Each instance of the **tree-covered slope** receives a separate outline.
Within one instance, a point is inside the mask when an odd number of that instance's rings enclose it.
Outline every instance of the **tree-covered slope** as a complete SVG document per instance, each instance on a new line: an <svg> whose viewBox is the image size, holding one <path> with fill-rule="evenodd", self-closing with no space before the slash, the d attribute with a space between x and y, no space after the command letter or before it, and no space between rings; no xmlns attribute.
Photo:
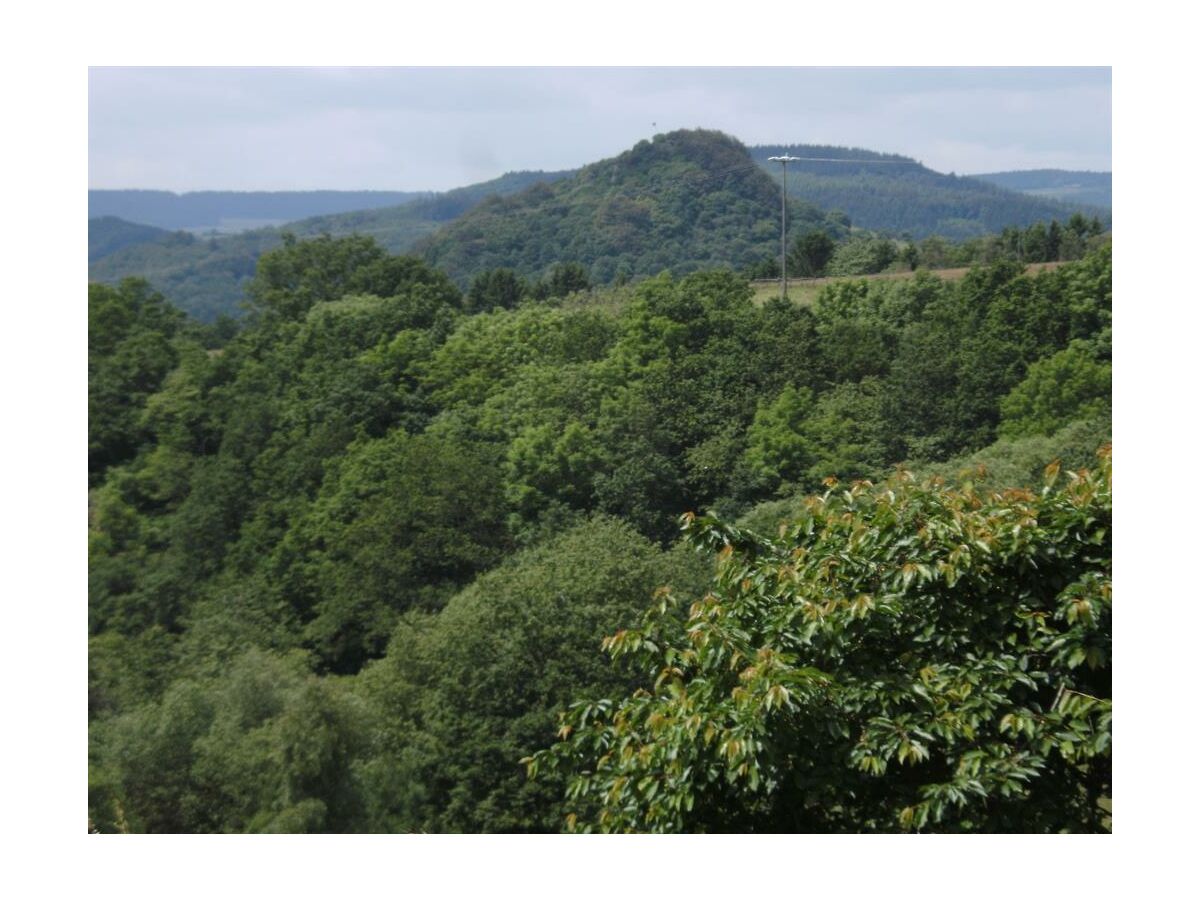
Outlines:
<svg viewBox="0 0 1200 900"><path fill-rule="evenodd" d="M254 272L257 259L262 253L279 245L281 241L280 229L266 228L223 237L201 238L184 231L170 232L155 240L125 247L89 264L89 282L115 284L129 277L144 278L156 289L168 295L174 304L201 321L212 321L222 314L238 316L244 287Z"/></svg>
<svg viewBox="0 0 1200 900"><path fill-rule="evenodd" d="M328 233L335 236L353 233L372 237L389 252L398 253L410 250L418 240L431 233L445 223L452 221L490 197L502 197L517 193L537 184L550 183L568 177L572 172L513 171L492 180L429 196L405 205L379 209L365 209L333 215L314 217L287 227L300 236Z"/></svg>
<svg viewBox="0 0 1200 900"><path fill-rule="evenodd" d="M1071 204L1087 204L1108 209L1112 208L1112 172L1099 172L1044 169L980 174L970 176L1008 189L1032 195L1056 200Z"/></svg>
<svg viewBox="0 0 1200 900"><path fill-rule="evenodd" d="M426 259L461 282L489 268L509 267L526 276L540 276L557 262L574 261L585 265L593 282L656 274L667 268L678 274L726 265L739 267L777 252L780 195L775 184L756 167L742 143L717 131L683 130L655 137L614 158L591 164L566 180L536 186L514 196L490 199L429 239L421 248ZM797 202L792 212L793 219L844 231L844 226L810 205Z"/></svg>
<svg viewBox="0 0 1200 900"><path fill-rule="evenodd" d="M261 254L280 245L284 230L300 236L367 234L392 253L406 252L419 240L489 196L513 193L538 182L555 180L569 174L561 172L513 172L492 180L415 200L398 206L317 216L293 222L282 228L262 228L220 237L200 237L184 232L176 232L111 253L89 267L89 280L113 284L127 277L142 277L171 298L172 302L202 321L211 321L222 314L239 315L243 291Z"/></svg>
<svg viewBox="0 0 1200 900"><path fill-rule="evenodd" d="M149 242L165 237L168 233L159 228L127 221L113 216L88 219L88 258L89 264L129 246Z"/></svg>
<svg viewBox="0 0 1200 900"><path fill-rule="evenodd" d="M824 209L845 211L856 227L898 234L906 233L918 239L934 234L952 238L963 238L999 231L1008 226L1026 226L1040 220L1066 220L1075 211L1110 219L1109 211L1092 206L1079 197L1063 203L1047 197L1036 197L976 178L936 172L905 156L831 146L798 144L749 147L751 155L778 180L782 171L778 163L768 162L769 156L787 155L808 158L788 165L789 193Z"/></svg>

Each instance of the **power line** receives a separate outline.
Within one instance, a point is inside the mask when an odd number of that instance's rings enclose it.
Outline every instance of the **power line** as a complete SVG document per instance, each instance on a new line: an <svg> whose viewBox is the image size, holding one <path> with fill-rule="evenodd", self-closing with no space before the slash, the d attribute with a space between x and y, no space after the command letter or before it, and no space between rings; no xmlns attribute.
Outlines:
<svg viewBox="0 0 1200 900"><path fill-rule="evenodd" d="M829 158L809 157L788 157L789 161L831 162L844 163L871 164L891 164L921 166L920 162L908 159L898 159L894 160L886 159ZM770 157L771 160L778 159L781 157Z"/></svg>

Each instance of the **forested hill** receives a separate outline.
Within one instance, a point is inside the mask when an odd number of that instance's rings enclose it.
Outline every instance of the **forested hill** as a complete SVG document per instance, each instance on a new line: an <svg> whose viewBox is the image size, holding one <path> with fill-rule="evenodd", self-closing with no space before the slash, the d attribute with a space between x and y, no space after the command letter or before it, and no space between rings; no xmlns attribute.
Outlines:
<svg viewBox="0 0 1200 900"><path fill-rule="evenodd" d="M492 180L415 200L404 205L319 216L290 223L284 228L260 228L233 235L204 238L180 231L162 235L155 240L128 246L94 262L89 269L89 281L113 284L130 275L145 278L156 288L167 294L173 303L202 321L212 321L222 314L237 315L245 286L254 271L259 255L281 244L284 229L302 237L324 234L339 236L356 233L369 235L394 254L409 250L417 241L490 196L515 193L539 182L557 180L571 173L528 171L508 173Z"/></svg>
<svg viewBox="0 0 1200 900"><path fill-rule="evenodd" d="M1102 172L1043 169L979 174L971 177L1017 191L1070 203L1084 203L1108 209L1112 208L1112 172Z"/></svg>
<svg viewBox="0 0 1200 900"><path fill-rule="evenodd" d="M522 191L534 185L554 182L574 174L573 169L555 172L535 171L510 172L492 180L432 195L405 205L379 209L366 209L310 218L287 227L299 235L329 234L334 236L353 233L370 236L391 253L400 253L411 249L416 242L443 224L452 221L488 198L508 196Z"/></svg>
<svg viewBox="0 0 1200 900"><path fill-rule="evenodd" d="M621 155L589 165L570 178L554 184L538 185L512 197L491 199L436 234L420 248L428 261L463 283L473 275L497 267L509 267L526 276L539 277L557 262L572 261L585 265L593 282L608 282L641 275L654 275L667 268L678 274L722 266L741 267L777 251L779 190L757 166L739 141L717 131L681 130L643 141ZM840 231L846 227L810 204L797 202L792 211L793 220Z"/></svg>
<svg viewBox="0 0 1200 900"><path fill-rule="evenodd" d="M129 246L156 240L167 236L168 232L157 227L130 222L113 216L88 219L88 258L89 264Z"/></svg>
<svg viewBox="0 0 1200 900"><path fill-rule="evenodd" d="M89 190L89 218L115 216L129 221L172 230L202 230L237 231L268 224L277 224L303 218L347 211L394 206L427 196L429 192L367 191L205 191L178 193L158 190Z"/></svg>
<svg viewBox="0 0 1200 900"><path fill-rule="evenodd" d="M748 152L778 180L782 171L778 163L768 162L770 156L788 155L811 158L787 165L789 192L824 209L845 211L856 227L919 239L935 234L950 238L966 238L999 231L1010 226L1027 226L1039 220L1066 220L1074 211L1110 221L1110 211L1091 205L1083 195L1062 203L1047 196L1031 196L1008 184L989 183L978 178L936 172L905 156L823 145L754 145Z"/></svg>

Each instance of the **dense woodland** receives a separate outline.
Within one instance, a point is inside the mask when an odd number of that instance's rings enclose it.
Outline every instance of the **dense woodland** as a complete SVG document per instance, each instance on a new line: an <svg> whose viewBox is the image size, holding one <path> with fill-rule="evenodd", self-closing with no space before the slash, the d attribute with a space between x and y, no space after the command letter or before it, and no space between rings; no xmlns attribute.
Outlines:
<svg viewBox="0 0 1200 900"><path fill-rule="evenodd" d="M96 831L683 831L1098 830L1108 827L1111 725L1111 247L1086 217L1058 229L1078 235L1077 260L1028 276L1028 230L1017 230L1019 262L1000 252L955 282L920 272L902 280L837 282L804 308L779 299L757 304L744 270L694 271L654 257L673 240L664 215L706 217L743 235L724 259L748 267L760 250L748 205L688 206L681 192L618 199L642 207L652 244L637 257L601 205L568 205L571 192L665 150L658 140L573 179L486 204L455 230L530 207L567 206L543 236L559 257L512 238L504 266L468 241L419 257L393 255L369 236L288 238L262 252L247 281L245 318L202 324L140 280L89 286L89 825ZM798 232L794 253L824 252L805 236L827 235L827 269L855 236L823 213ZM776 185L756 168L717 190L772 205ZM573 262L588 229L610 272Z"/></svg>

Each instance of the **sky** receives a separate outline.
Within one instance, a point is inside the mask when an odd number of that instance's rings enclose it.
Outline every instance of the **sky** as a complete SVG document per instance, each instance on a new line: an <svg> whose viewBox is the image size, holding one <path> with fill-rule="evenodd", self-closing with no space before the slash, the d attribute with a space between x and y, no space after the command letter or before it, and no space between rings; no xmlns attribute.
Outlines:
<svg viewBox="0 0 1200 900"><path fill-rule="evenodd" d="M938 171L965 174L1040 168L1112 170L1112 69L1108 68L91 68L89 72L89 187L176 190L447 190L516 170L573 168L614 155L657 133L696 127L719 129L748 144L811 143L851 146L910 156Z"/></svg>

